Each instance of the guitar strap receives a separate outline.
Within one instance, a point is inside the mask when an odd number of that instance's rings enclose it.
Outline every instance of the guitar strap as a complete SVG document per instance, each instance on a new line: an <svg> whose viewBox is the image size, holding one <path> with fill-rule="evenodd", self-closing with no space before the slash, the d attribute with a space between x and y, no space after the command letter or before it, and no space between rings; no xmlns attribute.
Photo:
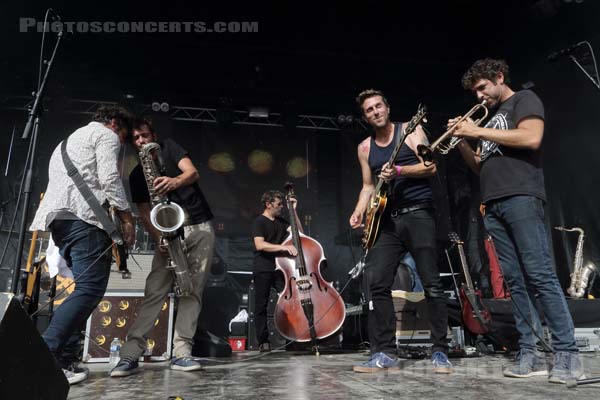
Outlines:
<svg viewBox="0 0 600 400"><path fill-rule="evenodd" d="M399 123L394 123L394 149L399 144L403 135L401 134L400 133L402 129L403 123L401 122L397 122ZM387 194L390 199L392 198L393 194L392 185L387 184ZM394 160L395 164L396 160Z"/></svg>
<svg viewBox="0 0 600 400"><path fill-rule="evenodd" d="M119 245L123 245L123 240L115 225L109 217L107 212L101 205L90 189L77 169L72 162L66 151L67 139L61 142L61 149L62 159L68 175L73 181L81 194L113 241Z"/></svg>
<svg viewBox="0 0 600 400"><path fill-rule="evenodd" d="M401 139L402 135L398 134L402 128L403 124L402 122L399 122L394 124L395 145L396 146L399 144Z"/></svg>

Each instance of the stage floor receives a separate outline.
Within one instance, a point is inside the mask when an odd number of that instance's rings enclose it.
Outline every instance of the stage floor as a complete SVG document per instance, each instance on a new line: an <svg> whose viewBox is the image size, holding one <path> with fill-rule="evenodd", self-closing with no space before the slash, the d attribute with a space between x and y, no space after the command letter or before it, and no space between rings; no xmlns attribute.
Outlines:
<svg viewBox="0 0 600 400"><path fill-rule="evenodd" d="M207 359L207 364L203 371L183 372L170 370L167 363L142 364L137 374L123 378L109 378L107 364L87 364L91 371L88 380L71 387L68 399L94 400L167 399L171 396L178 396L185 400L200 399L368 399L385 399L390 398L507 400L512 399L587 399L600 398L600 384L581 386L571 390L564 385L549 384L545 378L511 379L502 377L502 367L510 363L510 358L500 355L453 359L454 373L449 375L433 374L429 360L405 360L401 370L368 374L359 374L352 371L352 365L367 359L367 353L322 353L319 357L304 353L277 351L272 353L244 352L227 359ZM600 353L582 353L587 377L600 377Z"/></svg>

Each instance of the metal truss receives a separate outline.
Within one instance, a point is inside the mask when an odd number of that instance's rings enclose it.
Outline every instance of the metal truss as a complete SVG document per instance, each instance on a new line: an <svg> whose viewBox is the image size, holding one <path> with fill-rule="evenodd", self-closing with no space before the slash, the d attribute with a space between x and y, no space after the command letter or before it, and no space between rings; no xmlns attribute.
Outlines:
<svg viewBox="0 0 600 400"><path fill-rule="evenodd" d="M337 118L323 116L294 114L286 115L279 113L269 113L268 117L255 118L250 116L248 111L194 107L182 106L170 106L166 113L174 120L211 123L216 123L226 121L230 124L281 127L293 127L301 129L307 129L329 131L339 131L345 129L354 129L362 132L368 128L362 120L356 120L350 125L338 123ZM80 114L93 114L100 106L118 104L117 102L92 100L68 99L65 105L66 112ZM26 111L33 105L33 98L26 96L0 96L0 108ZM144 104L138 107L141 114L152 112L151 105Z"/></svg>

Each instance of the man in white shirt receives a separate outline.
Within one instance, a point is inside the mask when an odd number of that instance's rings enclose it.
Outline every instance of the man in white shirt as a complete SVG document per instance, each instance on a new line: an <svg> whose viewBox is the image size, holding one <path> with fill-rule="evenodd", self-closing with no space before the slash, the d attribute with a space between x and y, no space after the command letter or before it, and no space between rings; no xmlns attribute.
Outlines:
<svg viewBox="0 0 600 400"><path fill-rule="evenodd" d="M73 292L56 311L43 337L71 384L84 380L88 376L75 366L78 356L80 332L86 320L103 297L108 283L111 260L111 238L73 181L67 174L61 154L61 146L57 145L49 162L49 180L45 195L30 226L30 230L50 230L54 241L73 273L76 284ZM131 213L117 166L117 160L120 147L131 128L131 116L125 109L115 106L103 106L98 110L89 124L77 130L68 137L66 150L69 157L100 204L108 203L115 208L122 221L123 236L126 243L133 244L134 232Z"/></svg>

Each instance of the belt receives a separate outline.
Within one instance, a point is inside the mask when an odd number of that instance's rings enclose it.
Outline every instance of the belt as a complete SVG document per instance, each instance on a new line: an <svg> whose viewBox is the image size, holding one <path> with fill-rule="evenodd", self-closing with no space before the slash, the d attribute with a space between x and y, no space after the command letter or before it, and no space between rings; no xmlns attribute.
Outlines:
<svg viewBox="0 0 600 400"><path fill-rule="evenodd" d="M399 208L391 212L391 217L394 218L407 213L423 209L428 209L433 208L433 203L431 202L424 202L426 203L421 203L409 206L403 208Z"/></svg>

